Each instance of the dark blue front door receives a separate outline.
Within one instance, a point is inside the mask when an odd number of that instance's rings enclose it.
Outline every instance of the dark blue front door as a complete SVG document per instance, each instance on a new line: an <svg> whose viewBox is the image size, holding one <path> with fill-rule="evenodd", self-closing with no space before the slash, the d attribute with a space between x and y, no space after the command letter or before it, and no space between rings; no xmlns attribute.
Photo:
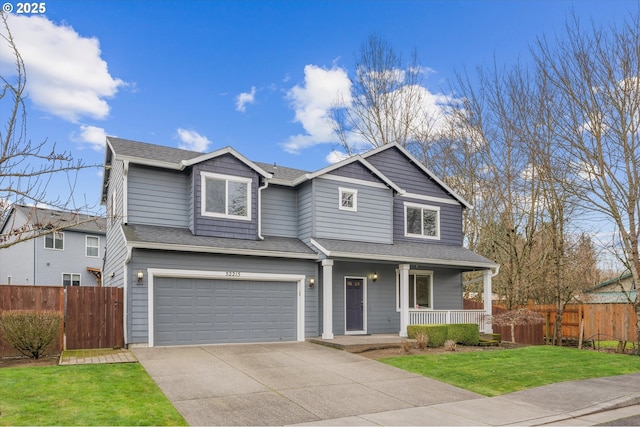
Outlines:
<svg viewBox="0 0 640 427"><path fill-rule="evenodd" d="M363 295L364 279L348 278L346 280L346 331L363 331Z"/></svg>

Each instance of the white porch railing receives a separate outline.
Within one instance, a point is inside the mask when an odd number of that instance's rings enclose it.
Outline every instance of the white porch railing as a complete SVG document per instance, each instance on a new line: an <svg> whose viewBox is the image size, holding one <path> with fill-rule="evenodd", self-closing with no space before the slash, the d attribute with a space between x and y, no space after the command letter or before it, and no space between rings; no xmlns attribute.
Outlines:
<svg viewBox="0 0 640 427"><path fill-rule="evenodd" d="M484 320L485 314L484 310L413 310L409 309L409 325L420 324L449 324L472 323L478 324L480 332L484 332Z"/></svg>

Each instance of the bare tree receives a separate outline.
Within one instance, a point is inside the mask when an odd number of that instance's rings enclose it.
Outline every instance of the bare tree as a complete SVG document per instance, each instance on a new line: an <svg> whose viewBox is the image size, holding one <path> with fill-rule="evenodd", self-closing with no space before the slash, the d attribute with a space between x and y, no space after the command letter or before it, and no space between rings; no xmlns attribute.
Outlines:
<svg viewBox="0 0 640 427"><path fill-rule="evenodd" d="M566 185L581 206L609 220L619 233L625 267L631 272L635 284L640 283L640 259L638 246L640 230L640 17L637 12L620 26L600 28L593 26L585 32L576 16L565 24L565 37L554 44L543 38L538 40L532 52L539 68L557 95L558 116L561 128L558 134L556 150L572 160L564 166L571 169L574 178ZM640 298L636 297L633 303L637 319L637 338L640 342Z"/></svg>
<svg viewBox="0 0 640 427"><path fill-rule="evenodd" d="M367 41L362 44L355 64L356 68L355 79L352 79L351 93L342 95L332 111L332 123L341 144L348 154L360 151L364 148L378 147L395 141L405 147L420 127L425 125L422 109L424 89L421 85L422 70L414 52L409 62L405 64L400 56L395 52L387 41L373 34Z"/></svg>
<svg viewBox="0 0 640 427"><path fill-rule="evenodd" d="M57 150L55 144L49 144L47 140L35 144L27 137L27 116L25 103L26 89L26 72L24 62L14 40L4 13L0 13L4 30L1 35L2 50L4 55L12 54L15 59L15 76L5 75L0 76L1 89L0 94L0 110L7 113L5 126L0 131L0 224L5 223L0 238L0 248L4 247L63 228L63 224L54 223L42 228L42 224L16 224L6 223L8 214L13 204L40 205L59 210L71 210L71 199L49 194L47 188L53 177L59 174L66 174L72 194L76 173L87 166L81 161L75 160L69 152Z"/></svg>

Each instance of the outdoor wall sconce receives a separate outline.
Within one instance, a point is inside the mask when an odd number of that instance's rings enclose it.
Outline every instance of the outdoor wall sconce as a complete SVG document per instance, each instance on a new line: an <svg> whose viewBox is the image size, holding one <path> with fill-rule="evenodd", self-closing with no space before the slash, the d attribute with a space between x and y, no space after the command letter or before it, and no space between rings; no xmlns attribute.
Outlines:
<svg viewBox="0 0 640 427"><path fill-rule="evenodd" d="M138 270L137 275L137 282L139 285L142 284L142 281L144 277L144 273L143 270Z"/></svg>
<svg viewBox="0 0 640 427"><path fill-rule="evenodd" d="M315 287L315 278L310 278L309 281L309 288L311 288L311 289Z"/></svg>
<svg viewBox="0 0 640 427"><path fill-rule="evenodd" d="M374 272L372 276L372 281L375 282L377 281L378 277L378 276L377 272Z"/></svg>

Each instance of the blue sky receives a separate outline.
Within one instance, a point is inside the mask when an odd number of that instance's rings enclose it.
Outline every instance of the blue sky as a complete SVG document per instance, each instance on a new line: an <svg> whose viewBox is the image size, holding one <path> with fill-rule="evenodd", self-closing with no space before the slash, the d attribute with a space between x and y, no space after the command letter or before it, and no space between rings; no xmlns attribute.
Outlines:
<svg viewBox="0 0 640 427"><path fill-rule="evenodd" d="M89 164L103 163L105 134L157 144L208 151L230 145L251 159L314 171L327 165L338 143L326 128L325 112L338 90L343 90L353 72L354 57L362 43L374 33L388 40L396 50L407 56L415 47L422 65L430 70L423 83L431 94L447 94L454 72L497 63L505 66L528 57L528 47L539 36L558 33L571 10L581 18L605 25L620 22L639 6L637 1L313 1L253 1L49 0L44 2L46 13L17 14L17 1L9 0L14 9L8 21L28 72L28 137L37 142L46 138ZM74 190L74 204L98 206L102 171L94 169L82 172ZM13 58L0 48L0 74L11 75ZM51 197L68 192L64 179L57 179L50 187Z"/></svg>

